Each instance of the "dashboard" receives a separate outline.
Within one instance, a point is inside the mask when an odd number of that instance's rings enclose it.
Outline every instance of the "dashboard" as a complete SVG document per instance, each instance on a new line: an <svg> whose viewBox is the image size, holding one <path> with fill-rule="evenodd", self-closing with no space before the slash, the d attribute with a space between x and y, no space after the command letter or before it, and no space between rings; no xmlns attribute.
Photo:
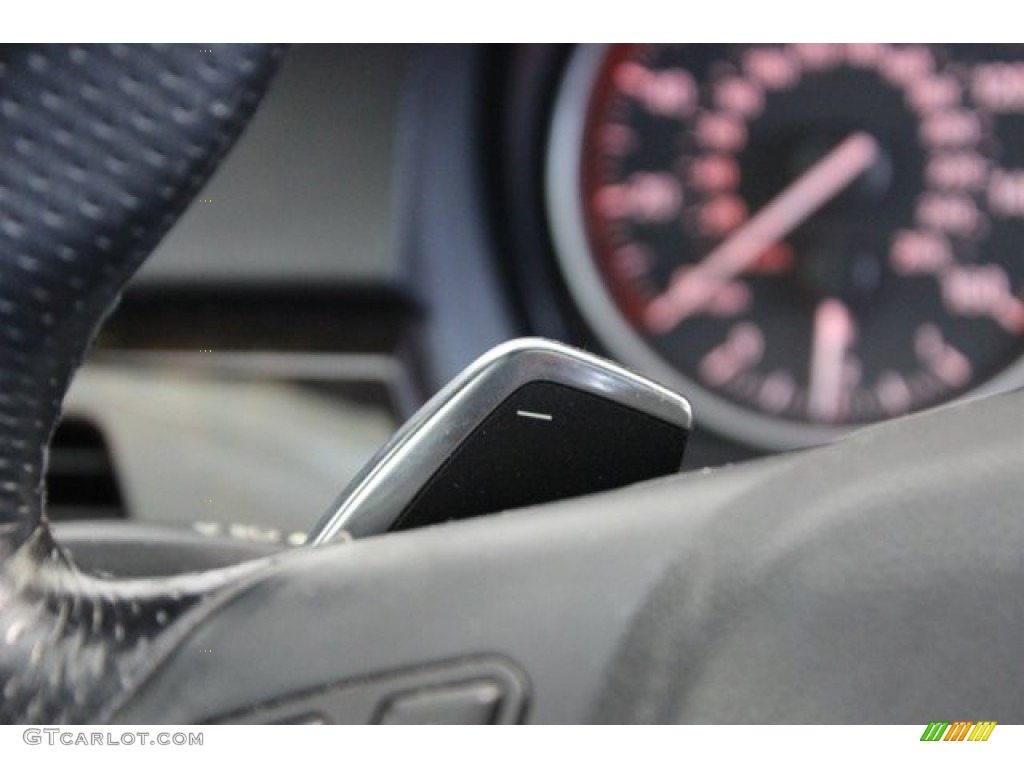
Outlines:
<svg viewBox="0 0 1024 768"><path fill-rule="evenodd" d="M9 722L768 722L929 722L936 712L1011 721L1021 714L1022 559L1021 392L1016 389L1020 366L1020 49L934 45L211 46L33 46L11 50L4 63L2 225L0 404L8 438L0 446L1 720ZM125 293L123 285L181 211L186 213Z"/></svg>
<svg viewBox="0 0 1024 768"><path fill-rule="evenodd" d="M424 400L488 347L517 336L541 334L614 358L682 392L694 405L695 427L686 461L690 469L826 442L852 429L979 394L1016 388L1024 378L1024 257L1015 245L1024 237L1024 53L1020 46L871 45L415 46L293 46L264 104L230 156L131 285L70 392L51 467L55 518L128 517L275 544L296 544L366 459Z"/></svg>

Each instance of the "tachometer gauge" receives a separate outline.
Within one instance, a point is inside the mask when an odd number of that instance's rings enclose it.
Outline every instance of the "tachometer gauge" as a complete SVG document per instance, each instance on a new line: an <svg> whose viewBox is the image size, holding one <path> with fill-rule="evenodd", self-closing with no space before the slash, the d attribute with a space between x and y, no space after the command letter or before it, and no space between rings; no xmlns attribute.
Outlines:
<svg viewBox="0 0 1024 768"><path fill-rule="evenodd" d="M1024 47L857 44L661 45L581 47L570 62L556 108L548 156L548 208L556 247L566 279L585 316L613 354L686 393L699 420L752 444L776 449L826 440L850 428L935 405L971 393L1007 388L1024 380L1024 90Z"/></svg>

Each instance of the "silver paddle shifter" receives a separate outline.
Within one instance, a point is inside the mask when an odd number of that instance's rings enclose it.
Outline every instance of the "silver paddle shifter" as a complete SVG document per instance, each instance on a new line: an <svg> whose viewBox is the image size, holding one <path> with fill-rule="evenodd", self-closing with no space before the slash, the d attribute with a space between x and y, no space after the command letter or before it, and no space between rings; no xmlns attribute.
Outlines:
<svg viewBox="0 0 1024 768"><path fill-rule="evenodd" d="M541 339L528 338L505 343L486 353L430 400L392 438L358 474L311 532L309 541L322 545L344 534L361 537L493 513L614 488L679 471L692 421L690 405L685 398L624 368L571 347Z"/></svg>

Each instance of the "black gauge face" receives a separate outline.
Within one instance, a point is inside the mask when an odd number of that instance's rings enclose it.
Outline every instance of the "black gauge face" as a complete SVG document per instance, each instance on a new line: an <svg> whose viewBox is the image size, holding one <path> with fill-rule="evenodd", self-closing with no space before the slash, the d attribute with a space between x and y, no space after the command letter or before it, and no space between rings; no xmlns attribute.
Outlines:
<svg viewBox="0 0 1024 768"><path fill-rule="evenodd" d="M728 422L718 426L770 447L813 442L849 426L876 421L944 402L987 385L1010 386L1024 344L1024 46L814 45L645 45L581 51L569 71L552 140L549 199L556 240L570 284L595 328L619 356L681 386L694 400L696 417Z"/></svg>

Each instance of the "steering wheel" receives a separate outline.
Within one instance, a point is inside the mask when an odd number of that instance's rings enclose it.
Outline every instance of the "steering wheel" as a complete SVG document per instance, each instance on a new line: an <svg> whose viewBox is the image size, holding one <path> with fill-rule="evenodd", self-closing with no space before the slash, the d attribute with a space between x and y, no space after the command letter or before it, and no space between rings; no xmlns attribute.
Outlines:
<svg viewBox="0 0 1024 768"><path fill-rule="evenodd" d="M283 51L268 46L58 47L8 48L0 73L0 723L419 721L444 718L470 722L928 722L938 717L1011 721L1024 715L1024 657L1019 651L1024 623L1024 474L1021 470L1024 395L1016 393L949 407L858 432L832 445L711 471L693 472L590 497L441 526L263 557L195 573L157 578L107 578L79 570L47 527L43 482L46 452L67 386L102 318L111 310L124 283L201 186L257 105Z"/></svg>

